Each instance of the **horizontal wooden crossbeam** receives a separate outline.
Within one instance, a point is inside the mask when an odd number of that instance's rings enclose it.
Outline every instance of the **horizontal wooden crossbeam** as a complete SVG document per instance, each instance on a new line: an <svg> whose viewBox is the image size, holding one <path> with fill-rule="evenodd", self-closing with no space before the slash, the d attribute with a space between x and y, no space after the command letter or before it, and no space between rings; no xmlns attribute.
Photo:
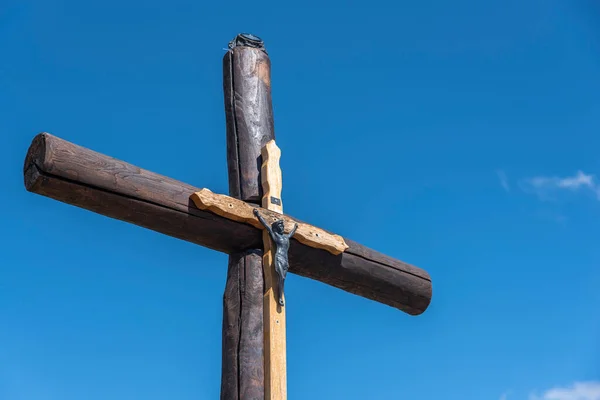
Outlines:
<svg viewBox="0 0 600 400"><path fill-rule="evenodd" d="M79 146L43 132L34 138L26 156L24 168L25 187L29 191L110 217L137 225L229 254L253 248L262 248L262 231L249 224L237 222L207 210L200 210L190 198L200 189ZM431 301L432 289L430 277L424 270L374 251L344 237L347 249L335 256L328 251L308 246L292 238L289 252L290 272L326 283L341 289L402 310L412 315L418 315L425 311ZM290 221L301 222L290 216Z"/></svg>

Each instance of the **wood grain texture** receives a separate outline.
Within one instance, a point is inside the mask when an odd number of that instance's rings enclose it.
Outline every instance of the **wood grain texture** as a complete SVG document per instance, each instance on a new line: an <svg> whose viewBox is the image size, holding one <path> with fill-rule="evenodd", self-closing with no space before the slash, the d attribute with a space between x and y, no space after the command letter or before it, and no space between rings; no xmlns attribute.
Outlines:
<svg viewBox="0 0 600 400"><path fill-rule="evenodd" d="M225 195L216 194L208 189L204 188L199 191L192 194L191 198L194 203L199 209L208 211L234 221L241 222L251 225L259 229L263 228L261 224L253 213L253 211L256 207L244 202ZM298 228L294 236L295 239L304 244L311 247L325 250L335 255L339 254L346 250L348 246L340 235L332 234L320 228L304 223L298 223ZM289 217L282 214L282 206L270 202L267 204L263 197L263 207L266 204L273 209L258 208L267 221L272 222L278 219L283 219L286 226L293 226L295 221Z"/></svg>
<svg viewBox="0 0 600 400"><path fill-rule="evenodd" d="M24 172L25 188L32 192L113 218L131 223L219 251L230 254L250 249L260 249L262 245L262 231L244 223L236 222L207 211L199 210L189 198L200 189L71 143L43 132L34 138L25 159ZM431 280L427 271L382 254L344 237L348 249L338 256L326 251L312 248L292 239L289 252L290 272L316 280L369 299L400 309L411 315L418 315L426 310L431 300L432 292ZM290 216L293 221L303 222Z"/></svg>
<svg viewBox="0 0 600 400"><path fill-rule="evenodd" d="M286 307L281 307L278 301L278 278L274 264L274 248L268 231L261 226L263 230L263 237L264 251L263 256L264 286L265 291L263 304L265 371L265 400L287 400L286 335ZM282 174L279 164L281 153L274 141L269 141L263 148L261 152L262 157L261 178L263 192L262 207L283 215L283 205L281 197L282 187ZM278 200L273 202L272 197ZM285 303L285 295L283 297Z"/></svg>
<svg viewBox="0 0 600 400"><path fill-rule="evenodd" d="M283 214L283 208L281 196L282 190L282 173L280 167L281 152L274 140L270 140L261 150L262 163L261 168L261 182L263 193L261 204L263 208L279 214ZM343 238L338 237L343 243ZM337 254L341 253L340 250Z"/></svg>
<svg viewBox="0 0 600 400"><path fill-rule="evenodd" d="M244 399L263 400L264 396L263 337L263 324L262 320L263 308L262 292L263 288L262 259L260 251L250 250L246 252L231 254L229 258L226 286L223 298L223 318L221 399L225 400L236 399Z"/></svg>
<svg viewBox="0 0 600 400"><path fill-rule="evenodd" d="M225 104L227 127L227 153L229 177L229 192L232 197L259 204L262 196L260 176L260 153L263 146L269 141L275 138L271 93L271 64L268 55L259 49L244 47L236 47L224 56L223 65Z"/></svg>

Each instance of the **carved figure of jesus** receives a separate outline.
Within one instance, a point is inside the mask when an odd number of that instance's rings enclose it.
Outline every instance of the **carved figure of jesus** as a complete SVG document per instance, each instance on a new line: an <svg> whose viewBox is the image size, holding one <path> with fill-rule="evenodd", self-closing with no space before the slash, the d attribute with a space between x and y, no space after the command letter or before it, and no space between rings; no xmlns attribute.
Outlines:
<svg viewBox="0 0 600 400"><path fill-rule="evenodd" d="M283 296L285 279L289 268L288 254L290 238L295 234L298 224L295 225L288 235L284 233L284 221L281 219L277 220L271 225L268 224L256 208L253 211L255 215L266 229L270 236L275 248L275 254L273 258L274 262L274 268L278 276L279 285L278 289L279 305L284 306Z"/></svg>

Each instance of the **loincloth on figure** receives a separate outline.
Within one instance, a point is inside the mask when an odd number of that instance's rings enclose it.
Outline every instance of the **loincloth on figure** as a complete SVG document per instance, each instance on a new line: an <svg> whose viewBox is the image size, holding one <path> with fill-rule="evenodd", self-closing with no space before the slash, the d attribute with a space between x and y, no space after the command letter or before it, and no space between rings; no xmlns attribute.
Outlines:
<svg viewBox="0 0 600 400"><path fill-rule="evenodd" d="M277 272L284 275L287 273L288 265L288 259L286 255L284 254L280 254L276 253L275 256L275 268Z"/></svg>

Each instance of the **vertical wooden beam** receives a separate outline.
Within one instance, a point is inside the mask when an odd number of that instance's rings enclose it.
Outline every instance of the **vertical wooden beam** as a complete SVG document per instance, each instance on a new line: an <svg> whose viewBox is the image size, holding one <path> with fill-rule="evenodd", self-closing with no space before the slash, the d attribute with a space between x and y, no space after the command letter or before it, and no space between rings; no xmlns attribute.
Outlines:
<svg viewBox="0 0 600 400"><path fill-rule="evenodd" d="M251 35L238 35L230 44L230 50L225 55L223 61L223 83L227 132L227 157L230 196L259 205L262 196L260 173L261 160L260 155L262 147L269 141L275 139L271 98L270 75L270 61L261 40ZM227 280L223 302L223 323L221 400L264 400L263 315L263 292L262 249L254 249L245 253L230 255Z"/></svg>
<svg viewBox="0 0 600 400"><path fill-rule="evenodd" d="M263 317L264 325L265 377L265 400L287 400L286 346L286 323L285 308L278 303L278 277L274 269L272 245L268 231L263 229L263 241L264 245L263 262L265 291L264 300L264 313ZM262 184L263 192L262 207L283 214L283 209L281 196L282 186L282 176L279 164L281 152L272 139L262 150Z"/></svg>
<svg viewBox="0 0 600 400"><path fill-rule="evenodd" d="M264 396L263 337L263 331L262 310L263 306L262 295L263 290L262 253L258 250L250 250L245 252L232 254L229 258L227 277L227 282L223 299L222 373L221 390L221 400L240 399L263 400Z"/></svg>
<svg viewBox="0 0 600 400"><path fill-rule="evenodd" d="M270 60L263 47L255 43L242 40L238 36L230 46L236 46L225 55L223 65L225 105L227 124L227 152L230 196L252 203L260 204L262 196L260 173L261 161L261 150L266 143L275 138L271 93L271 65ZM256 45L260 47L250 47L245 44Z"/></svg>

